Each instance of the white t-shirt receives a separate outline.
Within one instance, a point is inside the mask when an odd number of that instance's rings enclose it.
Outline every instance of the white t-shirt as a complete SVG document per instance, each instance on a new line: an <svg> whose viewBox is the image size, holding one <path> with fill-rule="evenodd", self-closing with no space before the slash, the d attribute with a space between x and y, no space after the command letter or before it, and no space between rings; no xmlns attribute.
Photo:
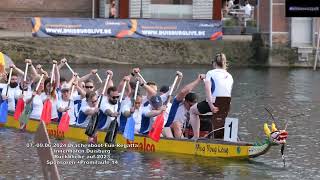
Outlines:
<svg viewBox="0 0 320 180"><path fill-rule="evenodd" d="M187 118L187 113L189 112L185 107L183 103L180 103L179 107L178 108L173 122L181 122L179 123L184 124L186 122Z"/></svg>
<svg viewBox="0 0 320 180"><path fill-rule="evenodd" d="M87 115L87 116L83 123L79 123L77 122L76 124L81 127L87 127L89 122L90 122L91 116L92 115ZM93 110L96 108L92 107L91 107L87 105L85 106L81 106L80 112L81 110L83 114L84 113L88 110L90 109Z"/></svg>
<svg viewBox="0 0 320 180"><path fill-rule="evenodd" d="M141 126L142 113L142 109L141 106L138 110L137 108L132 115L133 119L134 117L135 125L135 134L138 134L140 130Z"/></svg>
<svg viewBox="0 0 320 180"><path fill-rule="evenodd" d="M114 105L110 104L107 97L105 96L103 96L102 101L100 107L100 109L104 114L107 109L111 110L111 112L117 112L118 108L118 103ZM101 129L105 129L108 128L112 120L114 120L115 117L113 117L107 116L107 120L105 124ZM119 119L118 117L117 120L118 124L120 124Z"/></svg>
<svg viewBox="0 0 320 180"><path fill-rule="evenodd" d="M74 106L74 101L71 97L69 108L71 108L68 111L70 119L70 120L69 124L72 125L74 125L76 122L75 112L74 109L75 111ZM58 110L60 108L64 108L68 107L68 105L69 101L65 101L61 99L59 101L58 99L57 106ZM62 112L65 113L67 112Z"/></svg>
<svg viewBox="0 0 320 180"><path fill-rule="evenodd" d="M207 72L205 81L207 81L211 82L211 89L212 101L215 102L215 97L231 97L231 93L233 84L233 78L226 70L222 69L215 69Z"/></svg>
<svg viewBox="0 0 320 180"><path fill-rule="evenodd" d="M28 91L24 91L24 94L23 99L25 103L26 101L26 100L31 98L32 97L32 93L33 93L31 89L30 87L29 89L30 85L27 90ZM19 99L20 95L21 97L22 91L19 87L17 91L15 91L15 99Z"/></svg>
<svg viewBox="0 0 320 180"><path fill-rule="evenodd" d="M171 103L169 104L168 102L166 110L164 113L164 120L163 127L164 127L167 121L169 112L171 107ZM152 111L152 107L149 103L149 105L145 107L142 107L141 114L144 116L146 116L146 114ZM158 116L147 118L148 120L149 118L149 125L148 130L144 131L146 132L150 130L153 124L157 117ZM140 122L140 126L141 128L141 124Z"/></svg>
<svg viewBox="0 0 320 180"><path fill-rule="evenodd" d="M76 92L74 92L71 97L71 98L73 101L75 103L75 101L80 101L81 99L81 104L78 103L78 104L74 104L74 109L76 119L77 118L79 114L79 113L82 103L83 102L87 103L85 98L82 98L81 95L80 95Z"/></svg>
<svg viewBox="0 0 320 180"><path fill-rule="evenodd" d="M38 94L34 96L32 103L32 111L30 115L30 118L38 120L40 120L40 119L42 112L43 106L43 102L46 98L47 97L42 94L38 95Z"/></svg>
<svg viewBox="0 0 320 180"><path fill-rule="evenodd" d="M251 12L252 8L250 4L246 4L248 5L245 5L243 9L244 9L246 17L247 16L251 16Z"/></svg>
<svg viewBox="0 0 320 180"><path fill-rule="evenodd" d="M12 88L9 86L8 92L7 97L8 95L8 110L11 111L15 111L15 97L16 91L20 90L18 89L19 87L17 86L16 88ZM5 96L6 94L7 86L6 83L2 90L2 95Z"/></svg>

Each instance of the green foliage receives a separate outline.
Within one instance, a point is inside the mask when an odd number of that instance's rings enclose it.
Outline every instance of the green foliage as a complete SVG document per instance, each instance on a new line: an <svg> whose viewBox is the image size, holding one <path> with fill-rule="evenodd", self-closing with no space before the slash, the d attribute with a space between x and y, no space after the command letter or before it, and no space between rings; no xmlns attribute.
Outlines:
<svg viewBox="0 0 320 180"><path fill-rule="evenodd" d="M224 26L226 27L230 26L228 27L234 26L238 26L238 23L236 19L232 18L230 19L228 19L223 22Z"/></svg>
<svg viewBox="0 0 320 180"><path fill-rule="evenodd" d="M247 27L256 27L257 25L255 20L251 20L246 22Z"/></svg>

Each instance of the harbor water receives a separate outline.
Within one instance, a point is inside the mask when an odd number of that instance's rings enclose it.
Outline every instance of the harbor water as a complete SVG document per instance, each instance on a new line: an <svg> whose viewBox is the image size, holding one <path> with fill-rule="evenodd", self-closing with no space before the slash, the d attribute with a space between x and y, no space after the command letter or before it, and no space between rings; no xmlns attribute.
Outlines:
<svg viewBox="0 0 320 180"><path fill-rule="evenodd" d="M210 158L187 155L164 153L147 153L130 151L122 148L106 153L110 159L109 164L58 164L59 173L63 179L199 179L217 179L221 178L230 179L320 179L320 150L319 140L320 136L320 71L315 72L310 69L266 68L230 68L229 72L233 75L234 80L231 110L228 117L235 117L239 119L239 129L238 134L242 141L254 142L261 141L265 138L263 127L264 122L271 122L271 118L264 108L269 108L275 117L277 126L281 129L288 120L287 130L289 135L285 149L286 166L284 167L280 152L280 146L272 147L268 153L255 159L245 160L240 160L216 158ZM28 146L33 140L34 134L23 132L13 129L7 129L0 127L0 179L43 179L42 171L36 149ZM158 85L170 85L174 79L176 69L181 71L184 76L180 88L187 83L195 79L199 73L205 73L211 68L207 66L187 67L178 67L156 66L142 68L142 74L146 80L156 81ZM118 83L122 76L130 73L130 67L122 66L97 66L101 76L105 78L104 71L109 68L113 70L115 83ZM86 152L88 148L76 146L77 142L51 139L53 143L69 144L76 153L72 155L81 155L82 150ZM203 83L193 90L198 93L200 101L204 99ZM75 71L83 75L90 71L85 67L74 67ZM62 75L67 77L71 76L70 72L64 67Z"/></svg>

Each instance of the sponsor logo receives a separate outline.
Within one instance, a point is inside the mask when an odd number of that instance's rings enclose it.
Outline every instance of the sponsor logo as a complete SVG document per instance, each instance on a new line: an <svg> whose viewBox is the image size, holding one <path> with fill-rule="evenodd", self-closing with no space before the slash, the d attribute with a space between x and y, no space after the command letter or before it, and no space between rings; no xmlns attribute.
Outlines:
<svg viewBox="0 0 320 180"><path fill-rule="evenodd" d="M64 138L64 132L57 129L47 129L49 136L52 136L58 138Z"/></svg>
<svg viewBox="0 0 320 180"><path fill-rule="evenodd" d="M155 146L154 144L150 144L146 142L146 138L143 138L143 142L131 142L128 140L126 141L127 145L132 145L127 148L129 149L133 149L145 152L155 152Z"/></svg>

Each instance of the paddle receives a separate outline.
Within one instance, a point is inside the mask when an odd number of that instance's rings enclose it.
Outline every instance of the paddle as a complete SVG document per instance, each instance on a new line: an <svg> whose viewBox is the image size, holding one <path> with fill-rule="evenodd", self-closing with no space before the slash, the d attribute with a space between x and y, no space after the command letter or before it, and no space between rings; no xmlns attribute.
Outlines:
<svg viewBox="0 0 320 180"><path fill-rule="evenodd" d="M66 132L68 130L69 126L70 118L69 114L69 110L67 110L62 116L60 122L58 126L58 129L63 132ZM74 89L74 87L76 86L72 85L70 96L72 96ZM68 105L67 108L71 107L70 106L71 101L71 97L69 97Z"/></svg>
<svg viewBox="0 0 320 180"><path fill-rule="evenodd" d="M51 74L50 85L48 97L50 97L46 99L44 103L42 113L40 119L44 121L47 124L49 124L51 120L52 107L52 103L50 99L51 99L51 93L54 75L54 71L56 64L55 60L54 62L53 60L53 65Z"/></svg>
<svg viewBox="0 0 320 180"><path fill-rule="evenodd" d="M23 129L29 119L29 117L32 111L32 101L28 102L30 103L26 103L26 105L20 117L19 116L19 121L21 125L20 129ZM38 83L36 87L35 92L37 92L39 87L40 87L41 82L43 79L44 78L44 74L42 74Z"/></svg>
<svg viewBox="0 0 320 180"><path fill-rule="evenodd" d="M8 99L7 99L3 101L0 106L0 123L5 123L7 122L8 110ZM6 91L5 96L8 96L8 92L11 79L13 68L11 67L10 69L8 82L7 83L7 87Z"/></svg>
<svg viewBox="0 0 320 180"><path fill-rule="evenodd" d="M96 77L97 77L100 83L102 83L103 82L99 75L97 74L99 73L96 73Z"/></svg>
<svg viewBox="0 0 320 180"><path fill-rule="evenodd" d="M24 102L23 97L22 97L18 99L14 115L14 119L18 121L21 114L24 108ZM26 81L27 73L29 65L27 62L26 65L24 75L23 84L22 91L22 95L24 95L24 90L25 86L24 88Z"/></svg>
<svg viewBox="0 0 320 180"><path fill-rule="evenodd" d="M118 128L117 118L119 117L115 117L114 120L112 120L106 133L105 140L103 140L107 143L114 143L115 141L116 136ZM118 107L117 112L119 113L121 106L122 98L123 100L124 93L126 86L127 82L125 82L122 89L120 96L120 98L118 102Z"/></svg>
<svg viewBox="0 0 320 180"><path fill-rule="evenodd" d="M37 151L41 164L42 170L44 177L44 179L56 180L60 180L60 177L57 166L57 162L54 157L51 144L47 130L45 125L44 122L40 122L40 123L34 137L34 143L36 144L47 145L49 146L41 147L43 146L37 147Z"/></svg>
<svg viewBox="0 0 320 180"><path fill-rule="evenodd" d="M92 137L95 133L97 129L99 121L98 123L99 120L100 122L99 115L100 114L104 112L100 112L100 109L97 113L91 117L90 121L86 129L85 134L89 136L90 137ZM103 88L102 92L99 98L98 110L100 107L101 103L107 87L107 85L111 75L109 74L108 73L106 81Z"/></svg>
<svg viewBox="0 0 320 180"><path fill-rule="evenodd" d="M157 142L160 140L160 135L162 132L164 121L164 113L165 113L164 111L156 117L155 121L152 126L151 130L149 132L149 137L153 140ZM165 105L170 101L172 97L172 93L176 83L178 79L178 75L176 75L175 79L173 83L173 84L170 89L168 98L166 102L165 101Z"/></svg>
<svg viewBox="0 0 320 180"><path fill-rule="evenodd" d="M131 115L128 119L126 123L123 135L123 137L131 141L135 140L134 139L134 133L135 125L135 121L132 114ZM136 101L139 84L139 81L136 82L134 97L134 102ZM134 107L134 104L131 106Z"/></svg>
<svg viewBox="0 0 320 180"><path fill-rule="evenodd" d="M72 74L76 74L75 73L66 61L65 64L69 70L70 70Z"/></svg>

